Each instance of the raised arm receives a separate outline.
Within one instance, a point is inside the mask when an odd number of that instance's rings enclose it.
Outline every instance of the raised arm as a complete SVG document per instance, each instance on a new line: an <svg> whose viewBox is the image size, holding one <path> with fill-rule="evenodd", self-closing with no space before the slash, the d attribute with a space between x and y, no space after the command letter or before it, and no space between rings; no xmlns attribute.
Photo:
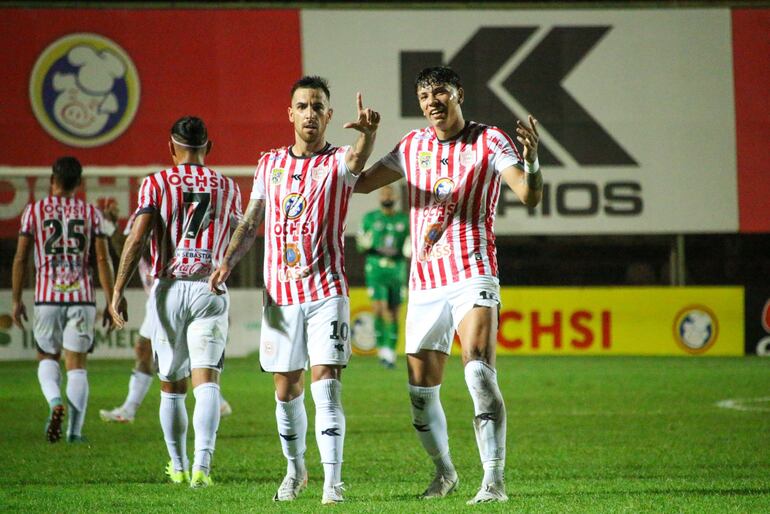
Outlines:
<svg viewBox="0 0 770 514"><path fill-rule="evenodd" d="M360 133L354 144L347 153L345 157L348 169L355 175L360 174L373 150L376 133L380 119L380 114L369 108L364 109L362 99L362 95L359 91L357 94L357 104L358 116L357 121L345 123L343 128L352 128Z"/></svg>
<svg viewBox="0 0 770 514"><path fill-rule="evenodd" d="M264 219L265 207L265 199L250 200L242 220L238 225L234 232L229 244L224 258L221 264L211 275L209 279L209 287L212 292L218 294L223 294L224 290L220 289L221 284L225 282L230 275L235 266L249 250L256 239L258 228Z"/></svg>
<svg viewBox="0 0 770 514"><path fill-rule="evenodd" d="M403 178L402 174L390 168L378 161L371 167L360 174L354 187L354 193L369 193L384 186Z"/></svg>
<svg viewBox="0 0 770 514"><path fill-rule="evenodd" d="M542 200L543 180L537 155L539 136L537 129L538 122L530 115L528 125L519 120L517 124L517 139L523 146L524 170L516 166L510 166L504 169L501 173L504 180L525 205L529 207L534 207Z"/></svg>
<svg viewBox="0 0 770 514"><path fill-rule="evenodd" d="M24 329L23 321L28 321L26 309L22 299L22 290L26 276L26 265L30 252L32 237L25 234L20 234L18 238L16 254L15 253L12 270L12 317L14 322L19 328Z"/></svg>
<svg viewBox="0 0 770 514"><path fill-rule="evenodd" d="M127 319L124 315L125 311L123 295L126 287L138 264L148 237L152 229L152 222L155 214L149 212L138 215L134 221L131 231L126 239L121 256L110 307L110 314L114 323L117 328L123 328Z"/></svg>

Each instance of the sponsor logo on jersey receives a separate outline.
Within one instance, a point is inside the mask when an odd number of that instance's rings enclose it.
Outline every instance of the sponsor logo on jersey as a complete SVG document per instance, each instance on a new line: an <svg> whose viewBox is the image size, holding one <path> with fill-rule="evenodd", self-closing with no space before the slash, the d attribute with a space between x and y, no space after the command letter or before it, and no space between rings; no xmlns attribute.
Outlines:
<svg viewBox="0 0 770 514"><path fill-rule="evenodd" d="M716 316L713 311L706 307L701 305L692 305L683 309L676 315L673 326L674 338L681 348L687 352L693 354L701 354L706 352L716 341L718 334L718 321Z"/></svg>
<svg viewBox="0 0 770 514"><path fill-rule="evenodd" d="M426 244L434 244L440 239L443 232L443 225L440 223L433 223L426 228L424 240Z"/></svg>
<svg viewBox="0 0 770 514"><path fill-rule="evenodd" d="M46 132L60 142L75 147L94 147L106 144L120 136L131 124L138 108L140 96L140 84L137 70L127 52L113 41L100 35L91 33L76 33L61 37L46 47L38 57L31 74L29 84L30 99L34 115Z"/></svg>
<svg viewBox="0 0 770 514"><path fill-rule="evenodd" d="M282 180L285 170L282 168L275 168L271 171L270 180L271 185L276 186L280 184Z"/></svg>
<svg viewBox="0 0 770 514"><path fill-rule="evenodd" d="M433 153L429 151L420 151L418 154L418 166L421 171L426 171L432 169L433 157Z"/></svg>
<svg viewBox="0 0 770 514"><path fill-rule="evenodd" d="M294 266L300 262L301 258L301 254L297 244L293 243L288 243L285 247L283 252L284 258L284 263L288 266Z"/></svg>
<svg viewBox="0 0 770 514"><path fill-rule="evenodd" d="M299 193L292 193L284 197L282 204L285 216L289 219L297 219L304 213L307 203L306 199Z"/></svg>
<svg viewBox="0 0 770 514"><path fill-rule="evenodd" d="M450 196L454 188L454 182L450 179L445 177L437 180L433 187L433 191L434 197L437 202L443 202L447 200Z"/></svg>

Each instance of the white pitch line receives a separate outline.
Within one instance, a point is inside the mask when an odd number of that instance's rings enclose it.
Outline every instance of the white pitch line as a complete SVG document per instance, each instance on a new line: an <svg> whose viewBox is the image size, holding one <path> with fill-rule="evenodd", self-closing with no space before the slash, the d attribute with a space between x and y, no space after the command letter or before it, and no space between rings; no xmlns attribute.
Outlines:
<svg viewBox="0 0 770 514"><path fill-rule="evenodd" d="M717 406L723 408L741 411L766 412L770 412L770 397L758 397L760 398L744 399L730 399L722 400L716 403ZM753 404L761 404L765 403L768 405L750 405Z"/></svg>

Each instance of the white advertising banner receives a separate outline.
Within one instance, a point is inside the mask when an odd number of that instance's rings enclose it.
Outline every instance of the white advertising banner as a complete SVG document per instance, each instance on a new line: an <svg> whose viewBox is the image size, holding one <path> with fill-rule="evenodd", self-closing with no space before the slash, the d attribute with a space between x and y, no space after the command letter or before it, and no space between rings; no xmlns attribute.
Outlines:
<svg viewBox="0 0 770 514"><path fill-rule="evenodd" d="M231 289L230 294L231 301L229 338L226 349L226 356L235 357L242 357L258 350L261 323L262 289ZM89 359L134 359L133 345L138 336L145 312L146 295L142 289L131 289L126 292L129 318L127 325L123 330L108 333L101 325L104 306L102 297L98 290L97 319L95 334L95 348ZM34 308L33 291L25 291L24 298L30 320L23 331L12 325L11 316L11 290L1 290L0 295L0 360L32 360L36 358L36 346L32 331L32 317Z"/></svg>
<svg viewBox="0 0 770 514"><path fill-rule="evenodd" d="M466 118L498 126L513 136L515 121L532 113L541 123L540 159L546 183L543 203L529 212L506 187L501 197L496 222L497 234L566 234L736 232L738 217L730 10L726 9L573 10L323 10L301 11L303 72L329 78L335 112L328 138L336 144L351 144L356 134L340 127L355 116L355 92L362 91L365 105L381 111L382 119L373 160L390 150L407 131L427 124L420 115L412 84L416 73L425 66L449 64L461 75L466 92L463 108ZM349 224L353 229L374 200L357 194L352 204Z"/></svg>

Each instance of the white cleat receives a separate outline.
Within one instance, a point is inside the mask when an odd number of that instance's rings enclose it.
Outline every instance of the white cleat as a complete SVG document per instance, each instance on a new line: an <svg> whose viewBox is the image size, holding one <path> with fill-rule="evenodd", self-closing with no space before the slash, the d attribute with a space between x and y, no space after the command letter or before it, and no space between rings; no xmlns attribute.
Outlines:
<svg viewBox="0 0 770 514"><path fill-rule="evenodd" d="M505 484L501 482L499 483L489 483L481 487L475 497L467 502L468 505L493 502L508 502L508 497L505 493Z"/></svg>
<svg viewBox="0 0 770 514"><path fill-rule="evenodd" d="M226 417L231 415L233 411L230 405L226 400L222 399L220 405L220 417Z"/></svg>
<svg viewBox="0 0 770 514"><path fill-rule="evenodd" d="M340 503L344 502L344 498L341 491L344 491L343 483L341 482L329 488L324 487L321 503L326 505L327 504L333 504Z"/></svg>
<svg viewBox="0 0 770 514"><path fill-rule="evenodd" d="M308 479L306 471L304 475L300 480L299 478L287 475L282 482L273 498L273 501L292 501L296 499L303 490L307 487Z"/></svg>
<svg viewBox="0 0 770 514"><path fill-rule="evenodd" d="M105 410L103 409L99 411L100 417L103 421L107 422L128 423L134 423L134 416L129 414L126 410L121 407L118 407L112 410Z"/></svg>
<svg viewBox="0 0 770 514"><path fill-rule="evenodd" d="M432 481L424 492L420 496L421 499L442 498L453 492L459 483L459 478L457 474L448 477L442 474L437 473Z"/></svg>

